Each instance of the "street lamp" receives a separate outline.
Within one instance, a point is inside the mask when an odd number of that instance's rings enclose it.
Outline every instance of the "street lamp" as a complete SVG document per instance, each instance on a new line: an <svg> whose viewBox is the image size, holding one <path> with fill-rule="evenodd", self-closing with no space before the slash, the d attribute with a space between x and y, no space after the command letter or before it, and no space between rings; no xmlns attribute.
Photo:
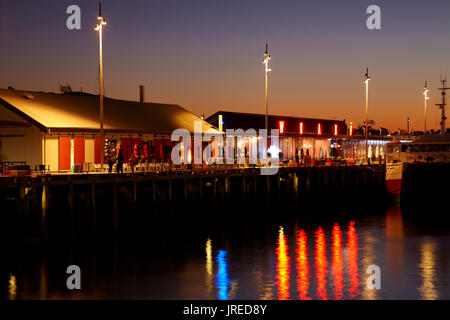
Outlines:
<svg viewBox="0 0 450 320"><path fill-rule="evenodd" d="M427 127L426 123L427 119L427 100L429 100L428 94L429 90L427 86L427 81L425 81L425 85L423 95L424 93L424 102L425 106L424 111L424 133L428 132L427 131Z"/></svg>
<svg viewBox="0 0 450 320"><path fill-rule="evenodd" d="M264 65L265 63L265 126L266 132L268 129L268 73L272 71L271 70L269 67L269 60L271 60L271 57L268 52L268 45L266 42L266 49L264 54L264 58L262 62Z"/></svg>
<svg viewBox="0 0 450 320"><path fill-rule="evenodd" d="M369 82L371 79L371 77L369 75L368 66L366 69L365 79L364 81L366 89L366 111L365 130L365 146L366 162L368 165L368 102L369 86Z"/></svg>
<svg viewBox="0 0 450 320"><path fill-rule="evenodd" d="M101 167L103 170L104 160L104 140L103 119L103 99L104 101L103 92L103 57L102 59L103 54L102 41L103 31L103 27L107 24L106 20L102 18L101 2L99 5L99 10L98 23L94 29L99 32L99 75L100 97L100 136L101 146L100 159Z"/></svg>

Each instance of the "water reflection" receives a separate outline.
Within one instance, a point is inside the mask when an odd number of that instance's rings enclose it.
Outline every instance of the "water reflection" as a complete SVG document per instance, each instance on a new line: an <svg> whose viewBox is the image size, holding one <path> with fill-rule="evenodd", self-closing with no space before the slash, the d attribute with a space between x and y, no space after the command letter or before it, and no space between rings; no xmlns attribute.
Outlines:
<svg viewBox="0 0 450 320"><path fill-rule="evenodd" d="M421 249L421 262L419 265L420 270L421 268L422 284L419 288L419 290L422 299L428 300L432 300L439 299L439 294L435 287L436 277L435 278L436 266L436 258L435 254L436 248L436 244L431 241L427 241L422 244Z"/></svg>
<svg viewBox="0 0 450 320"><path fill-rule="evenodd" d="M17 295L17 281L16 277L12 274L10 274L8 286L8 299L11 300L15 300Z"/></svg>
<svg viewBox="0 0 450 320"><path fill-rule="evenodd" d="M224 300L237 299L364 299L450 299L447 285L450 280L448 270L448 247L449 233L432 235L403 215L398 208L382 212L380 216L358 217L357 222L341 219L334 223L337 218L309 219L305 217L283 220L284 229L271 221L261 226L247 225L244 232L237 228L231 231L222 227L210 233L210 238L199 235L192 238L180 237L181 241L175 241L152 247L151 254L138 250L119 255L117 246L102 250L75 251L76 255L70 256L70 263L83 262L86 267L87 282L82 291L75 293L66 291L64 275L66 257L62 258L53 252L43 255L26 256L25 261L5 274L4 299L69 299L73 298L88 299L104 298L109 299L205 299L212 298ZM366 283L368 275L365 270L372 264L378 265L382 272L382 290L368 289ZM179 257L180 245L186 254ZM142 285L137 281L142 279Z"/></svg>
<svg viewBox="0 0 450 320"><path fill-rule="evenodd" d="M218 299L221 300L228 300L229 296L228 295L228 291L230 283L229 277L228 275L227 256L227 252L223 250L220 250L216 258L216 261L218 265L218 269L216 277L216 286L218 290Z"/></svg>
<svg viewBox="0 0 450 320"><path fill-rule="evenodd" d="M332 270L334 282L334 289L335 299L339 300L343 299L344 279L343 272L342 245L342 240L341 231L339 225L336 223L333 228L332 233L332 239L333 243L332 252Z"/></svg>
<svg viewBox="0 0 450 320"><path fill-rule="evenodd" d="M358 238L356 230L354 221L350 221L347 234L348 238L347 246L348 250L348 270L350 287L349 288L349 294L351 298L356 298L359 294L359 285L358 262Z"/></svg>
<svg viewBox="0 0 450 320"><path fill-rule="evenodd" d="M289 290L290 268L290 260L288 252L287 236L284 233L283 227L280 227L279 230L278 241L278 245L276 250L277 260L277 274L278 296L278 300L285 300L289 299Z"/></svg>
<svg viewBox="0 0 450 320"><path fill-rule="evenodd" d="M208 238L205 249L206 255L206 261L205 265L206 269L206 285L208 293L212 292L213 286L213 268L212 247L212 243L211 239Z"/></svg>
<svg viewBox="0 0 450 320"><path fill-rule="evenodd" d="M377 239L373 235L371 231L365 230L362 236L363 238L363 244L362 249L364 253L362 260L362 265L365 272L365 277L363 284L363 288L362 297L365 300L373 300L377 299L377 290L369 288L366 284L369 277L373 274L366 272L367 268L371 265L376 265L375 258L375 249L374 249Z"/></svg>
<svg viewBox="0 0 450 320"><path fill-rule="evenodd" d="M317 284L317 294L318 298L323 300L328 299L327 294L327 286L326 288L327 280L327 273L328 273L327 269L326 246L326 240L324 232L321 226L316 232L316 256L315 260Z"/></svg>
<svg viewBox="0 0 450 320"><path fill-rule="evenodd" d="M299 295L299 300L308 300L312 299L308 296L309 282L309 268L308 263L307 240L307 236L304 230L299 230L297 238L297 288Z"/></svg>

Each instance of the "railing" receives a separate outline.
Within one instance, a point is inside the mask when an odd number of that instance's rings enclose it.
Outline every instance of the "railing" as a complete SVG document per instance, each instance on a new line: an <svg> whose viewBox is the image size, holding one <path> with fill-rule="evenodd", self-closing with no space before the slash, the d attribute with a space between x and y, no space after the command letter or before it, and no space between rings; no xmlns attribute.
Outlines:
<svg viewBox="0 0 450 320"><path fill-rule="evenodd" d="M26 162L8 161L6 162L0 162L0 166L1 174L3 175L4 172L8 170L8 167L13 166L26 166Z"/></svg>

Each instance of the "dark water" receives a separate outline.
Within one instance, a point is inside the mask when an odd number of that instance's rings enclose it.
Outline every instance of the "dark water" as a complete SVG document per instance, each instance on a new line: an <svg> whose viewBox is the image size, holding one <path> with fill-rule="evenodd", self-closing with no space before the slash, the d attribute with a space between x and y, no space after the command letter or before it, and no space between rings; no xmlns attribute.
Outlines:
<svg viewBox="0 0 450 320"><path fill-rule="evenodd" d="M172 218L167 220L155 220L143 236L119 245L100 244L90 248L67 249L59 247L43 251L31 248L7 253L7 265L3 275L4 297L8 299L450 299L450 228L426 213L412 219L395 206L385 209L336 211L310 208L306 212L296 209L287 209L283 218L274 218L275 214L261 215L254 213L246 217L222 218L209 221ZM71 264L80 265L82 274L82 290L69 291L66 287L66 267ZM366 269L371 265L379 265L381 273L381 289L369 289L366 283L369 276Z"/></svg>

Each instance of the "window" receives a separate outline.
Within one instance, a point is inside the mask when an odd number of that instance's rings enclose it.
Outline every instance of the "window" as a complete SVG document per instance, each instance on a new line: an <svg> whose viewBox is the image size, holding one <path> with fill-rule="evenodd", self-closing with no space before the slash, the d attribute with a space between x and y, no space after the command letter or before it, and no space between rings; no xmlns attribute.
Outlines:
<svg viewBox="0 0 450 320"><path fill-rule="evenodd" d="M406 152L407 150L407 145L403 144L401 147L401 152Z"/></svg>
<svg viewBox="0 0 450 320"><path fill-rule="evenodd" d="M387 148L387 153L392 153L393 151L393 146L392 145L388 145Z"/></svg>
<svg viewBox="0 0 450 320"><path fill-rule="evenodd" d="M446 152L450 151L449 150L449 145L448 144L445 144L441 145L441 151Z"/></svg>
<svg viewBox="0 0 450 320"><path fill-rule="evenodd" d="M437 152L439 152L441 148L441 145L437 144L433 144L432 147L432 151Z"/></svg>
<svg viewBox="0 0 450 320"><path fill-rule="evenodd" d="M421 150L428 152L432 151L432 145L430 144L426 144L428 145L424 145L424 149Z"/></svg>
<svg viewBox="0 0 450 320"><path fill-rule="evenodd" d="M413 145L414 151L415 152L420 152L420 145L416 144Z"/></svg>

